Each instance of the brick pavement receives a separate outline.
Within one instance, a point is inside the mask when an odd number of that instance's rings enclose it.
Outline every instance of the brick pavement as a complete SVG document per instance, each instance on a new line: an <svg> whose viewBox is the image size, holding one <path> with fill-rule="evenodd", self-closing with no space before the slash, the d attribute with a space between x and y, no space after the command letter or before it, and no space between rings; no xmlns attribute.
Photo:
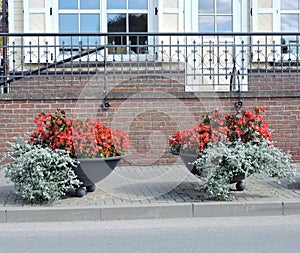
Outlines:
<svg viewBox="0 0 300 253"><path fill-rule="evenodd" d="M215 201L208 200L204 198L203 193L195 189L201 181L193 175L185 168L183 164L179 163L178 164L165 166L119 166L106 178L97 184L97 188L95 192L86 194L83 198L74 197L71 192L66 196L54 203L41 205L37 204L33 205L25 204L14 194L14 190L12 184L6 182L2 174L0 174L0 205L4 214L3 222L7 222L7 212L17 210L20 212L23 210L31 211L33 217L35 210L46 210L47 208L52 211L65 209L74 212L77 210L85 210L89 209L98 211L98 209L109 208L106 210L112 210L124 207L128 208L167 207L175 207L192 206L192 217L195 212L195 206L211 204L213 206L218 205L218 207L231 205L236 209L237 204L247 205L275 203L282 206L285 203L294 203L293 212L300 212L300 172L297 173L296 181L293 185L284 180L280 185L275 179L265 177L260 175L254 175L246 179L246 189L241 192L233 190L231 193L233 200L229 202ZM89 219L89 217L81 217L79 214L80 219ZM25 221L35 219L31 218L24 218ZM19 212L20 221L24 221L20 216ZM123 218L120 215L116 217ZM143 218L143 215L137 217Z"/></svg>

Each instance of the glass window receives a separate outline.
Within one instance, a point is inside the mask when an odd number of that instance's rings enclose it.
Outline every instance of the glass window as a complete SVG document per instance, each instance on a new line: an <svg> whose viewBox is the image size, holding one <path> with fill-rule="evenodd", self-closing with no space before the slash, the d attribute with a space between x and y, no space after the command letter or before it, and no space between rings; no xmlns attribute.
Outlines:
<svg viewBox="0 0 300 253"><path fill-rule="evenodd" d="M108 32L126 32L126 14L108 14ZM111 36L109 37L108 38L108 43L111 45L127 45L127 37L125 36ZM126 53L126 47L118 47L114 48L110 48L109 50L109 53Z"/></svg>
<svg viewBox="0 0 300 253"><path fill-rule="evenodd" d="M79 7L78 0L59 0L59 4L58 5L60 10L67 9L71 10L78 9ZM100 1L98 0L80 0L80 9L99 9L100 7Z"/></svg>
<svg viewBox="0 0 300 253"><path fill-rule="evenodd" d="M204 1L202 0L198 0L198 15L199 32L233 32L233 0L208 0Z"/></svg>
<svg viewBox="0 0 300 253"><path fill-rule="evenodd" d="M60 15L59 16L59 31L62 33L77 33L78 31L78 14L62 14ZM60 45L63 47L70 47L73 45L78 45L78 38L76 37L67 36L65 37L60 37Z"/></svg>
<svg viewBox="0 0 300 253"><path fill-rule="evenodd" d="M81 14L80 17L80 22L81 20L80 27L80 31L86 32L89 33L95 33L100 32L100 15L98 14ZM84 46L85 45L89 45L93 46L97 44L99 44L99 37L91 36L87 37L82 37L81 40Z"/></svg>
<svg viewBox="0 0 300 253"><path fill-rule="evenodd" d="M281 22L280 23L282 32L299 32L300 30L300 9L299 0L281 0L281 6L280 4L281 12L280 18ZM299 52L299 37L297 36L284 36L283 40L282 38L282 43L286 45L287 46L283 47L287 49L283 52L294 54L298 54Z"/></svg>
<svg viewBox="0 0 300 253"><path fill-rule="evenodd" d="M126 14L108 14L108 32L126 32Z"/></svg>
<svg viewBox="0 0 300 253"><path fill-rule="evenodd" d="M199 13L203 13L205 14L210 13L214 13L214 0L209 0L203 1L199 0L198 3Z"/></svg>
<svg viewBox="0 0 300 253"><path fill-rule="evenodd" d="M144 32L148 30L147 14L130 14L129 17L129 32ZM132 47L129 49L136 53L140 54L141 53L147 53L143 50L145 50L145 47L140 47L140 45L147 45L147 36L131 36L129 37L130 45L139 45L136 47Z"/></svg>
<svg viewBox="0 0 300 253"><path fill-rule="evenodd" d="M59 15L59 28L60 32L65 33L73 33L78 32L78 14L63 14Z"/></svg>
<svg viewBox="0 0 300 253"><path fill-rule="evenodd" d="M89 32L93 33L101 31L100 30L100 15L98 14L81 14L80 17L81 22L80 25L80 31Z"/></svg>
<svg viewBox="0 0 300 253"><path fill-rule="evenodd" d="M100 0L88 0L90 1L82 0L59 0L59 32L66 33L95 33L100 32ZM60 45L64 45L64 47L78 46L80 44L84 47L95 46L96 43L99 44L99 37L76 36L70 37L60 37ZM81 9L84 9L84 13L81 12Z"/></svg>
<svg viewBox="0 0 300 253"><path fill-rule="evenodd" d="M149 0L58 0L59 12L58 11L59 21L59 32L66 33L78 33L77 38L69 36L60 37L60 44L66 46L77 46L81 44L84 47L95 46L95 44L100 44L100 36L80 36L80 33L86 33L113 32L148 32L148 10ZM123 36L110 36L107 42L111 45L121 45L125 47L118 49L122 53L137 53L146 52L147 36L128 36L127 34ZM101 8L106 1L107 9L103 10ZM100 22L106 20L107 24L103 24Z"/></svg>
<svg viewBox="0 0 300 253"><path fill-rule="evenodd" d="M128 0L128 8L131 9L148 9L148 0Z"/></svg>
<svg viewBox="0 0 300 253"><path fill-rule="evenodd" d="M215 26L214 17L212 16L208 16L203 15L199 16L199 30L202 32L214 32L215 28Z"/></svg>
<svg viewBox="0 0 300 253"><path fill-rule="evenodd" d="M100 7L100 1L98 0L80 0L80 5L81 9L99 9Z"/></svg>
<svg viewBox="0 0 300 253"><path fill-rule="evenodd" d="M232 14L232 1L230 0L217 0L216 3L216 12L222 14Z"/></svg>
<svg viewBox="0 0 300 253"><path fill-rule="evenodd" d="M232 32L232 28L233 26L232 21L232 17L228 16L217 16L216 19L217 27L217 31L228 32Z"/></svg>
<svg viewBox="0 0 300 253"><path fill-rule="evenodd" d="M107 32L148 32L148 0L129 0L123 1L119 0L112 3L108 0L107 3L110 9L107 15ZM147 52L147 36L109 36L108 41L110 45L114 45L110 48L109 53L114 53L121 54L126 53L139 54ZM125 4L126 8L122 10ZM124 45L124 47L120 47L120 45Z"/></svg>
<svg viewBox="0 0 300 253"><path fill-rule="evenodd" d="M59 9L77 9L78 7L78 0L59 0Z"/></svg>
<svg viewBox="0 0 300 253"><path fill-rule="evenodd" d="M298 32L299 30L299 15L295 14L282 14L281 17L281 31L284 32Z"/></svg>
<svg viewBox="0 0 300 253"><path fill-rule="evenodd" d="M126 0L116 0L110 1L112 0L108 0L107 3L107 8L110 9L126 9Z"/></svg>
<svg viewBox="0 0 300 253"><path fill-rule="evenodd" d="M281 10L295 10L299 9L299 4L298 0L281 0Z"/></svg>

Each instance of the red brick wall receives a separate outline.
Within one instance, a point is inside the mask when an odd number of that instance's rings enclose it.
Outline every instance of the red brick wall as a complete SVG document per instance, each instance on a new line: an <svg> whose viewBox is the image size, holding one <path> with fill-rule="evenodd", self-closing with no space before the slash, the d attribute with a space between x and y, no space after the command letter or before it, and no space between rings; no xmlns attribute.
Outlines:
<svg viewBox="0 0 300 253"><path fill-rule="evenodd" d="M1 133L0 152L3 153L7 147L7 141L11 141L13 137L31 132L34 128L33 118L41 112L54 111L58 108L62 108L70 115L74 115L78 118L91 117L97 118L104 124L127 131L131 139L131 154L125 161L132 164L145 164L174 162L175 158L171 155L164 152L168 147L167 142L168 137L176 131L193 127L201 117L201 115L217 107L223 112L231 112L235 111L234 104L238 98L227 98L225 92L222 97L215 94L198 94L198 97L189 93L179 93L175 96L170 93L150 93L146 94L136 93L121 99L117 98L112 95L109 101L111 106L107 112L101 108L101 99L47 99L39 100L14 98L13 93L0 101L0 125ZM242 98L245 108L252 109L257 106L266 106L266 119L270 124L277 145L286 151L291 151L294 160L300 161L300 97L290 97L262 96L258 96L248 91Z"/></svg>
<svg viewBox="0 0 300 253"><path fill-rule="evenodd" d="M219 107L221 112L234 112L238 94L226 92L184 92L184 80L173 80L168 77L154 75L136 76L115 78L110 74L108 79L110 89L108 95L111 106L109 110L104 110L101 105L105 95L103 78L90 79L79 75L72 77L68 76L64 78L57 76L52 79L41 77L37 80L31 79L13 82L11 94L0 94L0 155L7 150L7 141L11 141L13 137L32 132L34 128L34 117L38 116L40 112L53 112L58 108L64 109L67 114L82 118L95 117L103 123L113 128L118 128L128 132L131 140L131 155L126 159L126 163L137 164L148 164L169 163L177 160L171 155L166 153L168 137L176 131L191 128L201 119L201 115ZM254 75L249 75L249 91L241 93L241 98L244 103L244 107L250 110L257 106L263 106L267 109L266 114L266 119L270 124L276 144L285 151L290 151L294 160L300 161L300 90L299 85L295 80L288 85L282 85L279 78L274 78L266 82L263 77L258 78Z"/></svg>

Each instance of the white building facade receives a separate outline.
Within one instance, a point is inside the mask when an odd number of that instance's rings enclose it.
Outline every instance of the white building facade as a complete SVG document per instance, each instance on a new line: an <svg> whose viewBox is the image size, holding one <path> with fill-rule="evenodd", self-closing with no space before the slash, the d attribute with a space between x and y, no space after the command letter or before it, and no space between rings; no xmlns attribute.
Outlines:
<svg viewBox="0 0 300 253"><path fill-rule="evenodd" d="M206 89L215 89L214 83L225 83L228 90L228 74L236 65L242 76L247 76L249 58L252 57L252 64L258 59L261 61L278 61L285 59L282 55L282 44L289 46L289 54L285 56L290 59L293 52L293 58L298 58L298 39L297 35L289 36L270 36L266 39L261 36L239 38L235 36L230 37L230 33L271 32L300 32L300 0L154 0L10 0L8 6L10 33L54 33L77 34L92 33L96 36L65 36L47 37L39 36L25 37L21 44L30 49L30 56L26 55L29 50L25 48L24 56L26 63L47 63L61 60L68 51L73 51L104 45L116 46L116 51L108 47L105 59L117 61L136 57L140 60L147 59L163 60L164 54L159 55L157 50L158 46L169 45L169 57L176 55L176 61L188 62L190 54L194 65L190 64L184 67L186 78L186 88L196 92L195 87L199 84L207 84ZM275 42L274 47L268 47L262 60L261 51L255 43L260 40L263 44ZM97 36L96 34L113 32L128 33L128 35L118 36ZM173 37L163 36L158 38L154 36L146 36L150 33L171 33ZM196 34L188 37L175 37L176 33L185 33ZM244 89L247 90L247 78L243 78ZM141 33L141 36L130 36L130 33ZM199 36L199 32L205 34L210 33L210 36ZM104 55L89 55L90 59ZM180 59L179 50L184 56L184 60ZM180 49L176 48L176 43L180 43ZM227 33L223 38L219 33ZM12 37L9 42L10 44L14 42ZM29 45L40 45L36 48ZM44 44L46 49L41 50ZM217 82L212 76L219 79ZM211 50L215 50L210 56ZM223 89L219 85L217 89Z"/></svg>
<svg viewBox="0 0 300 253"><path fill-rule="evenodd" d="M200 0L118 0L116 1L104 0L11 0L8 5L9 11L9 31L13 32L100 32L108 32L115 27L109 25L118 19L122 19L118 26L118 31L127 32L134 32L138 31L145 32L251 32L261 31L276 32L274 31L290 32L299 31L299 23L300 5L299 0ZM145 24L142 23L136 26L131 23L134 19L133 16L143 16Z"/></svg>

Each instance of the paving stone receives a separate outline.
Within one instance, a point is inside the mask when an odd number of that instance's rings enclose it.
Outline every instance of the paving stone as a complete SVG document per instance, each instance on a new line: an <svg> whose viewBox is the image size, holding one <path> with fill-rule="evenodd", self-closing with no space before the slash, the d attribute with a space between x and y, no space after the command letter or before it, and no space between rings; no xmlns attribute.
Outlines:
<svg viewBox="0 0 300 253"><path fill-rule="evenodd" d="M65 209L74 209L74 215L69 219L75 219L77 213L79 219L86 219L90 213L91 219L96 219L98 208L103 208L106 219L109 218L108 211L112 211L112 216L118 217L122 217L122 210L125 212L123 217L130 216L127 212L137 209L131 216L142 217L142 213L145 212L145 217L167 216L166 206L170 206L175 213L175 206L179 207L178 211L180 217L185 207L180 207L182 205L193 206L193 215L218 215L215 210L223 208L224 215L234 215L243 214L247 215L272 214L300 214L300 189L298 186L300 183L300 163L298 167L298 176L296 182L292 185L285 181L280 184L274 179L259 175L253 175L245 180L246 184L246 189L240 192L235 190L230 192L233 198L231 202L222 202L206 200L204 194L196 189L200 182L198 178L193 175L181 164L176 165L156 166L121 166L116 168L113 173L97 184L97 188L95 192L89 193L81 198L70 195L65 196L51 204L35 205L30 205L23 203L22 199L14 194L13 186L8 184L4 180L0 178L0 218L0 222L13 221L30 220L30 215L34 216L36 212L36 219L41 219L45 213L45 219L51 219L51 214L46 210L58 210L58 213ZM153 212L144 211L148 206L151 207ZM92 210L89 212L83 212L86 208ZM170 218L177 214L169 213ZM111 210L115 207L115 213ZM24 210L23 218L21 213ZM119 206L123 208L118 209Z"/></svg>

